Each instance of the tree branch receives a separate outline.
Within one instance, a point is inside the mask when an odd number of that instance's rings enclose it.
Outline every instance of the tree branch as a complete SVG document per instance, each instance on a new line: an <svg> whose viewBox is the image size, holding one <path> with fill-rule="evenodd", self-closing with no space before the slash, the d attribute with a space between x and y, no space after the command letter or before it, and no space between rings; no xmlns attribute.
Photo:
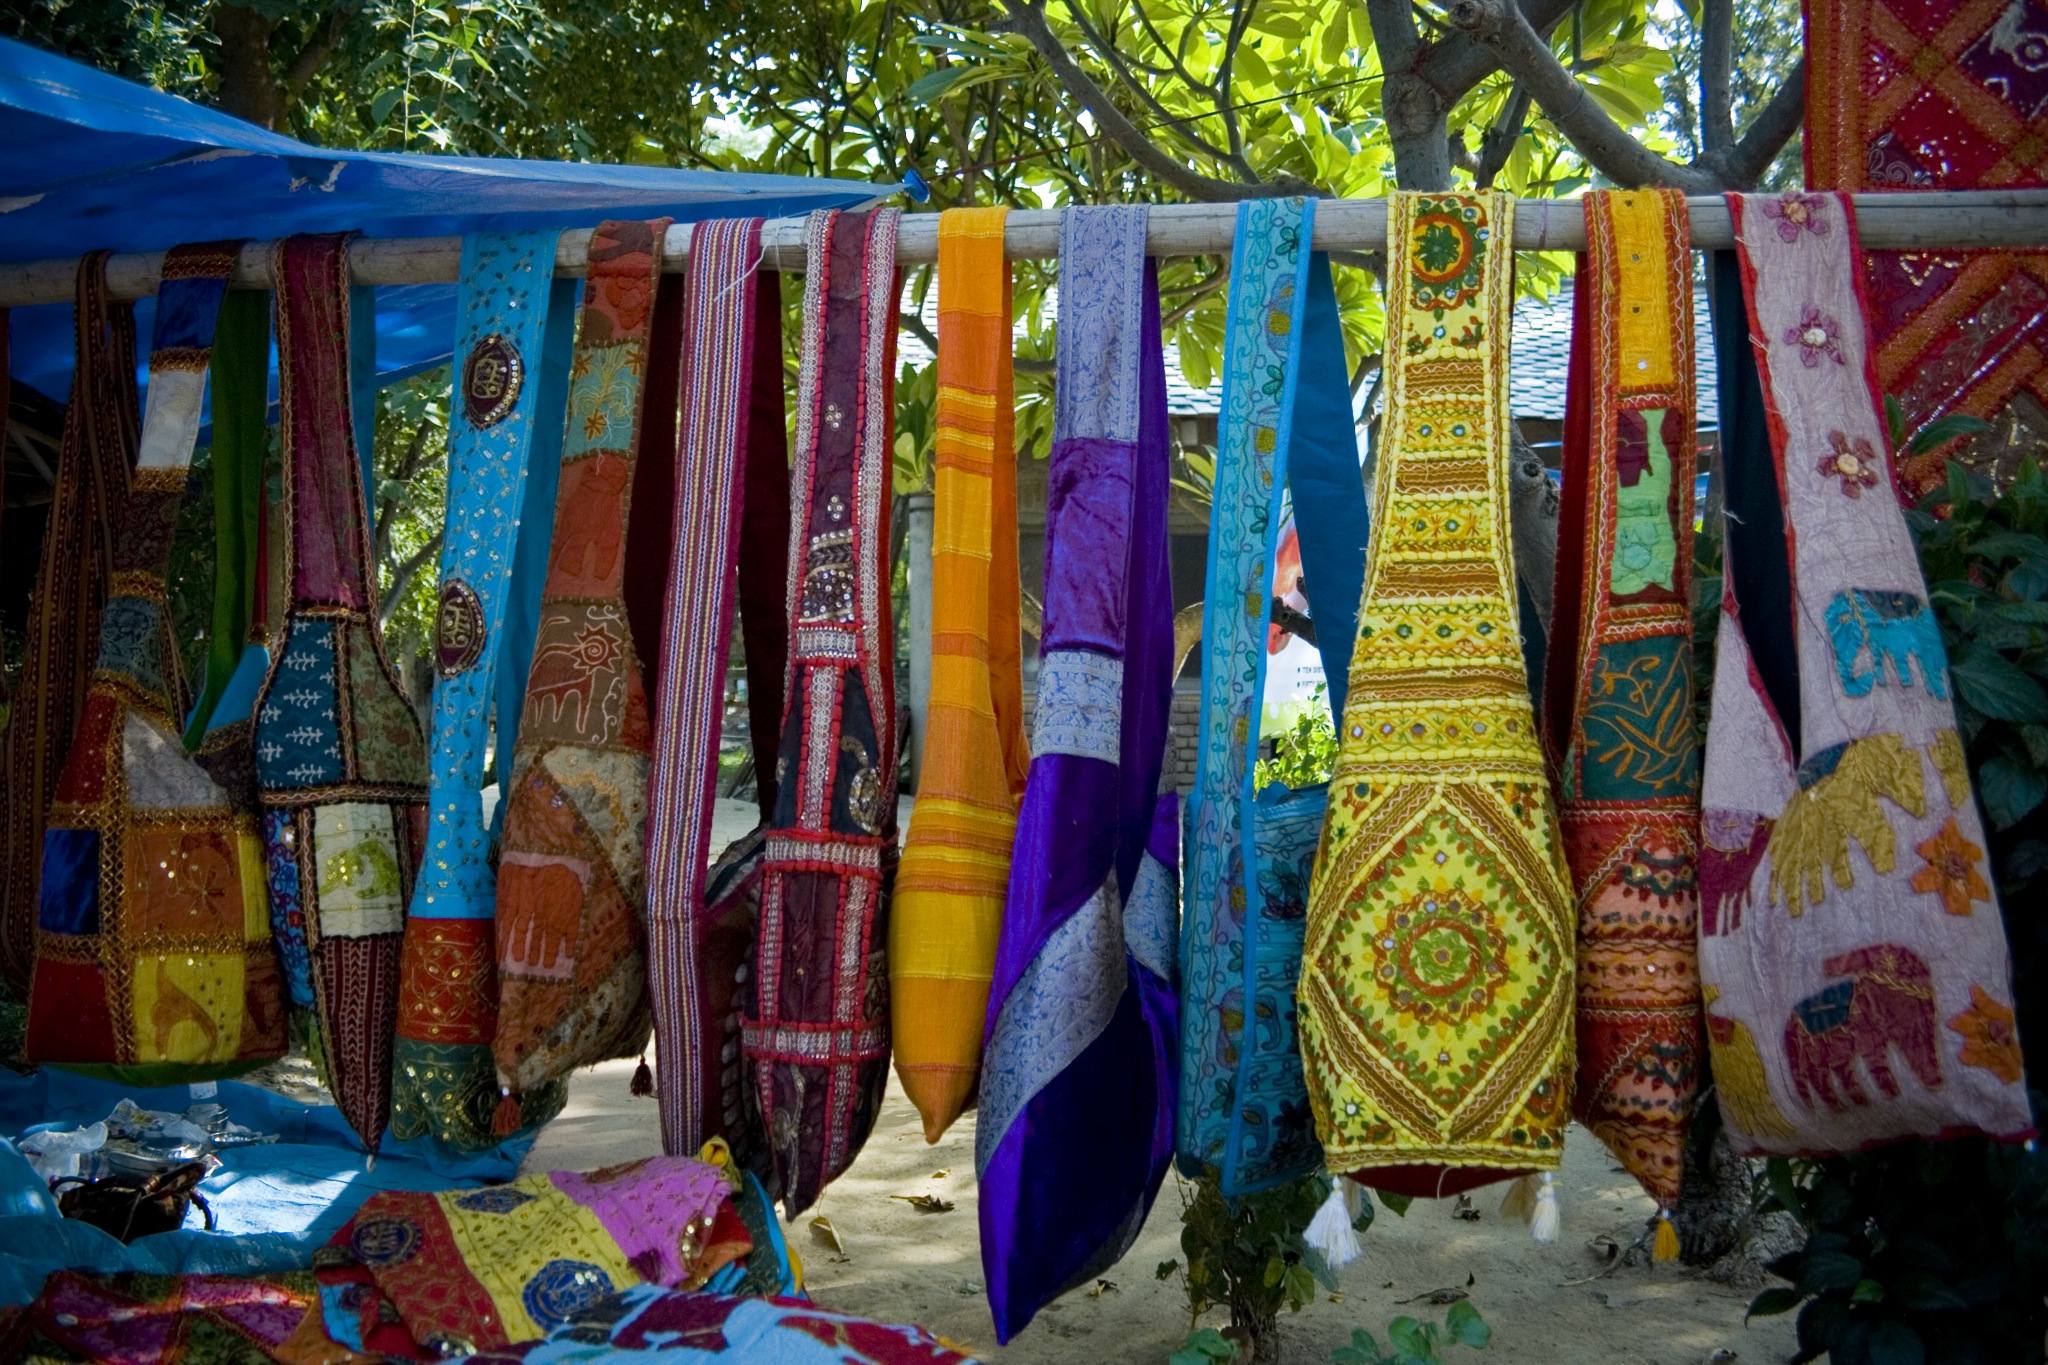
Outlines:
<svg viewBox="0 0 2048 1365"><path fill-rule="evenodd" d="M1718 159L1725 184L1738 189L1753 186L1769 167L1787 143L1799 130L1803 121L1806 66L1803 56L1784 83L1731 148ZM1717 158L1711 155L1702 159L1713 163Z"/></svg>
<svg viewBox="0 0 2048 1365"><path fill-rule="evenodd" d="M1490 189L1495 179L1511 155L1523 131L1532 98L1527 86L1517 81L1499 117L1482 136L1474 171L1476 184L1479 189Z"/></svg>
<svg viewBox="0 0 2048 1365"><path fill-rule="evenodd" d="M925 344L936 356L939 346L938 338L917 314L899 311L897 318L899 329L912 335ZM1033 357L1015 356L1012 363L1014 372L1026 374L1048 374L1056 372L1056 361Z"/></svg>
<svg viewBox="0 0 2048 1365"><path fill-rule="evenodd" d="M416 476L424 462L425 443L433 428L431 421L421 423L414 433L404 453L389 476L402 483ZM389 553L391 536L396 517L397 501L383 501L377 511L373 533L374 558L381 562Z"/></svg>
<svg viewBox="0 0 2048 1365"><path fill-rule="evenodd" d="M1026 36L1075 100L1088 110L1102 132L1146 172L1191 199L1212 202L1233 202L1247 198L1324 194L1318 187L1291 175L1253 184L1239 184L1198 173L1163 152L1119 109L1098 83L1083 70L1048 26L1042 0L1004 0L1010 18L1007 27Z"/></svg>
<svg viewBox="0 0 2048 1365"><path fill-rule="evenodd" d="M1122 55L1111 41L1101 34L1088 19L1080 5L1067 0L1068 12L1089 45L1107 64L1123 86L1132 92L1159 121L1158 126L1167 127L1199 153L1232 163L1247 180L1257 180L1248 165L1200 135L1191 126L1200 116L1177 116L1168 111L1130 71Z"/></svg>
<svg viewBox="0 0 2048 1365"><path fill-rule="evenodd" d="M1192 290L1185 299L1163 315L1161 319L1162 330L1176 325L1205 300L1223 288L1228 282L1229 274L1228 270L1219 270Z"/></svg>
<svg viewBox="0 0 2048 1365"><path fill-rule="evenodd" d="M335 8L327 13L290 63L279 83L282 95L282 113L288 113L306 85L324 64L342 38L352 11L346 8Z"/></svg>
<svg viewBox="0 0 2048 1365"><path fill-rule="evenodd" d="M394 568L391 587L383 594L379 604L379 628L387 627L412 580L423 566L438 555L444 536L444 531L436 531L431 538Z"/></svg>
<svg viewBox="0 0 2048 1365"><path fill-rule="evenodd" d="M1706 193L1722 188L1721 179L1711 168L1675 164L1651 151L1618 125L1557 59L1512 0L1453 0L1447 11L1452 21L1492 50L1501 64L1534 98L1552 122L1599 171L1621 186L1665 186Z"/></svg>
<svg viewBox="0 0 2048 1365"><path fill-rule="evenodd" d="M1704 155L1711 155L1734 146L1735 136L1732 109L1733 38L1734 0L1703 0L1701 8L1700 135L1699 149Z"/></svg>
<svg viewBox="0 0 2048 1365"><path fill-rule="evenodd" d="M1332 265L1342 265L1365 270L1383 283L1385 278L1386 264L1384 252L1335 251L1328 253Z"/></svg>
<svg viewBox="0 0 2048 1365"><path fill-rule="evenodd" d="M1224 53L1218 68L1213 99L1225 125L1233 158L1243 169L1244 179L1256 180L1243 156L1244 144L1240 121L1231 99L1233 63L1257 6L1258 0L1237 0L1233 10L1232 22L1226 38Z"/></svg>

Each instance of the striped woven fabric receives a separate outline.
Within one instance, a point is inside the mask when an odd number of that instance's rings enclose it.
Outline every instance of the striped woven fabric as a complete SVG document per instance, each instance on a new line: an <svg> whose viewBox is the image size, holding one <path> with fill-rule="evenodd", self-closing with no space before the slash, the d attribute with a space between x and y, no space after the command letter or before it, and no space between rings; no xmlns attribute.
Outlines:
<svg viewBox="0 0 2048 1365"><path fill-rule="evenodd" d="M742 575L767 592L748 597L749 628L787 622L778 595L786 554L788 483L781 416L780 295L777 275L760 272L760 219L701 222L692 231L682 335L683 394L674 502L675 539L668 575L648 809L649 979L655 1019L659 1099L664 1147L671 1156L693 1154L708 1137L724 1136L744 1158L746 1146L726 1098L741 1090L725 1084L732 971L712 971L714 925L706 913L706 886L731 633ZM781 662L747 650L751 687L781 696ZM774 731L756 726L757 783L772 801ZM741 532L779 511L780 539ZM741 541L748 540L749 558L741 565Z"/></svg>
<svg viewBox="0 0 2048 1365"><path fill-rule="evenodd" d="M1015 509L1014 386L1011 358L1011 272L1002 252L1006 208L950 210L941 216L931 692L918 795L902 861L889 943L895 1063L906 1093L923 1117L927 1139L934 1143L976 1095L983 1028L1028 757L1021 716L1020 595Z"/></svg>

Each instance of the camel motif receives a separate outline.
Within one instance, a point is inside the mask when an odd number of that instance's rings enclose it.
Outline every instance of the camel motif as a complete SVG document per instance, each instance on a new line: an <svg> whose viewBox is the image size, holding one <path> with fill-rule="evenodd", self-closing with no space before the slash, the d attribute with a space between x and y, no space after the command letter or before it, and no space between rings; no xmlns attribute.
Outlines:
<svg viewBox="0 0 2048 1365"><path fill-rule="evenodd" d="M1711 938L1734 932L1741 924L1743 911L1751 905L1754 876L1769 847L1774 821L1749 812L1703 811L1697 875L1700 894L1700 933Z"/></svg>
<svg viewBox="0 0 2048 1365"><path fill-rule="evenodd" d="M1807 1104L1820 1102L1837 1111L1870 1103L1855 1068L1858 1061L1884 1097L1896 1099L1901 1091L1891 1068L1890 1053L1895 1047L1922 1084L1932 1090L1943 1082L1936 1042L1934 993L1928 964L1909 948L1881 942L1825 960L1822 968L1831 976L1847 977L1796 1003L1784 1030L1784 1047L1798 1097Z"/></svg>
<svg viewBox="0 0 2048 1365"><path fill-rule="evenodd" d="M1940 699L1948 696L1945 654L1936 622L1925 601L1910 592L1856 588L1837 593L1826 610L1825 620L1842 688L1849 697L1867 696L1877 685L1913 686L1910 660L1918 659L1921 676L1929 693Z"/></svg>
<svg viewBox="0 0 2048 1365"><path fill-rule="evenodd" d="M170 1038L179 1023L191 1023L207 1038L205 1048L194 1061L210 1059L220 1045L219 1026L197 1000L175 983L168 973L165 959L158 957L155 961L155 996L150 1009L150 1022L153 1031L156 1059L171 1059Z"/></svg>
<svg viewBox="0 0 2048 1365"><path fill-rule="evenodd" d="M570 636L573 618L555 614L544 621L528 680L528 701L534 719L547 725L566 726L572 734L602 740L595 714L613 697L622 671L624 644L616 608L593 608L593 619ZM565 718L572 701L575 707L575 721L570 725ZM599 676L606 677L600 694Z"/></svg>

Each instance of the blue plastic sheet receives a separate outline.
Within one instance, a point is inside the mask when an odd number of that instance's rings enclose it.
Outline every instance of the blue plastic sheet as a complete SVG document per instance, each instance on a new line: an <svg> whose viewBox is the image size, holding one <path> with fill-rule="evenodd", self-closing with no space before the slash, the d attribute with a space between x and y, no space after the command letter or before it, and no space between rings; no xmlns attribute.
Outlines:
<svg viewBox="0 0 2048 1365"><path fill-rule="evenodd" d="M533 1142L534 1132L523 1133L482 1154L456 1154L428 1138L402 1142L388 1136L373 1166L336 1108L299 1103L252 1085L222 1081L207 1102L194 1097L191 1087L132 1088L45 1068L29 1077L0 1072L0 1286L0 1306L32 1300L47 1275L60 1269L170 1273L252 1274L307 1267L313 1252L350 1218L363 1201L380 1190L441 1190L510 1180ZM277 1143L226 1148L218 1154L222 1164L200 1187L215 1215L217 1232L205 1232L196 1208L184 1230L141 1238L126 1246L90 1226L62 1218L43 1181L7 1139L34 1128L84 1126L104 1118L124 1095L145 1109L181 1112L196 1102L219 1103L237 1124L281 1138Z"/></svg>
<svg viewBox="0 0 2048 1365"><path fill-rule="evenodd" d="M318 148L13 41L0 38L0 262L69 258L90 250L147 251L198 240L275 238L302 232L357 231L368 237L448 236L478 231L592 227L606 218L778 217L852 205L901 191L900 185L653 167L346 151ZM378 381L385 385L445 362L453 345L454 286L421 285L377 289ZM71 306L65 303L13 310L10 373L59 404L66 400L72 363ZM147 344L148 301L138 307L138 334Z"/></svg>

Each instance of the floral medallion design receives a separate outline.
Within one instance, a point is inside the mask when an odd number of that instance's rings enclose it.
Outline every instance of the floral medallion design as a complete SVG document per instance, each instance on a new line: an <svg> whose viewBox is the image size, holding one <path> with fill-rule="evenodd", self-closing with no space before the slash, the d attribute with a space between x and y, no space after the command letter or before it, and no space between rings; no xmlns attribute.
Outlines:
<svg viewBox="0 0 2048 1365"><path fill-rule="evenodd" d="M1829 432L1830 452L1818 461L1818 472L1826 477L1839 480L1838 486L1843 496L1853 499L1860 497L1865 490L1874 488L1880 483L1877 471L1878 459L1871 442L1865 437L1850 438L1846 433L1838 430Z"/></svg>
<svg viewBox="0 0 2048 1365"><path fill-rule="evenodd" d="M1781 240L1789 244L1798 241L1802 232L1824 237L1830 230L1826 217L1826 199L1823 195L1789 192L1778 198L1762 200L1764 217L1772 221Z"/></svg>
<svg viewBox="0 0 2048 1365"><path fill-rule="evenodd" d="M1809 369L1817 367L1824 356L1839 364L1847 364L1840 345L1841 325L1836 318L1822 313L1816 306L1807 304L1797 325L1785 330L1784 343L1798 347L1802 364Z"/></svg>

